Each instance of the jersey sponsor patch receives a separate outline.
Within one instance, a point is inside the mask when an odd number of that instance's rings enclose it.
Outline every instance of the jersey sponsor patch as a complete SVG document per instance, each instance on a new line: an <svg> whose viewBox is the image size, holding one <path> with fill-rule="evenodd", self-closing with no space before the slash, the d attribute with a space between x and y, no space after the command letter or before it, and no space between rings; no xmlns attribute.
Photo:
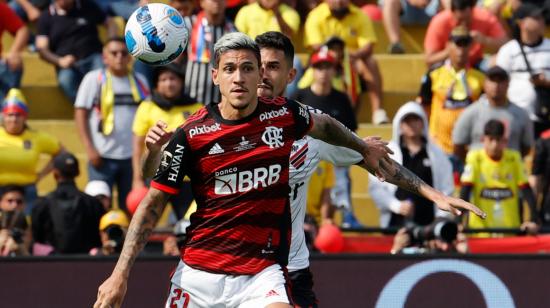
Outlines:
<svg viewBox="0 0 550 308"><path fill-rule="evenodd" d="M506 188L484 188L480 193L480 197L482 198L494 200L502 200L510 198L512 198L514 194L510 189Z"/></svg>
<svg viewBox="0 0 550 308"><path fill-rule="evenodd" d="M261 122L283 116L289 114L288 109L285 107L283 107L277 110L273 110L264 112L259 116L260 123Z"/></svg>
<svg viewBox="0 0 550 308"><path fill-rule="evenodd" d="M279 181L282 165L277 164L268 166L267 168L261 167L251 170L237 171L237 167L215 172L215 187L214 192L218 195L230 195L238 192L241 193L249 191L252 189L264 188L276 183Z"/></svg>
<svg viewBox="0 0 550 308"><path fill-rule="evenodd" d="M195 136L213 132L220 131L222 126L218 123L214 123L216 124L198 126L190 129L189 132L189 137L192 138Z"/></svg>
<svg viewBox="0 0 550 308"><path fill-rule="evenodd" d="M221 154L225 152L218 143L215 143L209 151L208 154L213 155L217 154Z"/></svg>
<svg viewBox="0 0 550 308"><path fill-rule="evenodd" d="M304 118L307 124L309 125L310 119L310 115L307 109L303 106L300 104L298 104L299 115Z"/></svg>
<svg viewBox="0 0 550 308"><path fill-rule="evenodd" d="M278 148L283 146L284 145L283 136L283 128L280 128L272 126L267 126L269 127L266 127L264 132L262 135L262 141L272 149Z"/></svg>
<svg viewBox="0 0 550 308"><path fill-rule="evenodd" d="M174 184L177 180L182 160L183 156L183 150L186 148L182 145L178 144L176 144L176 148L173 155L172 156L169 173L168 176L168 181L174 182Z"/></svg>

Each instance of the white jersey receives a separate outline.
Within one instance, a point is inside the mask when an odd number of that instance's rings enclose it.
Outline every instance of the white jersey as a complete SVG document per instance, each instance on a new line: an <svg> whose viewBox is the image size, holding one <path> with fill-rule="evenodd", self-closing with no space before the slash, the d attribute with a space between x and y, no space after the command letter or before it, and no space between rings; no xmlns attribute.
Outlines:
<svg viewBox="0 0 550 308"><path fill-rule="evenodd" d="M291 272L309 267L309 252L305 240L305 236L303 227L306 211L306 200L309 183L311 176L316 169L320 161L323 160L330 162L337 166L349 166L357 163L363 161L363 156L357 152L346 148L334 146L308 136L293 142L290 159L289 184L291 188L290 202L292 221L292 236L287 269Z"/></svg>

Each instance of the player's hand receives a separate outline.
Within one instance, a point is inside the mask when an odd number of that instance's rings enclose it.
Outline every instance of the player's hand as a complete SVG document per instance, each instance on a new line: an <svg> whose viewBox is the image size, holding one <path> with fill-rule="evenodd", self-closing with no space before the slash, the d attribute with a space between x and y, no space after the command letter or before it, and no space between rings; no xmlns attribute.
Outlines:
<svg viewBox="0 0 550 308"><path fill-rule="evenodd" d="M525 232L529 235L535 235L537 234L539 230L539 226L536 223L527 221L528 222L523 222L520 227L521 230Z"/></svg>
<svg viewBox="0 0 550 308"><path fill-rule="evenodd" d="M387 146L388 142L384 141L379 137L367 137L362 140L367 144L368 149L366 153L363 153L364 159L368 169L372 171L377 177L381 181L385 181L385 177L380 169L380 161L385 158L389 158L388 154L393 154L393 151Z"/></svg>
<svg viewBox="0 0 550 308"><path fill-rule="evenodd" d="M21 69L22 65L22 58L21 53L17 52L10 52L6 57L6 62L8 66L11 71L15 71Z"/></svg>
<svg viewBox="0 0 550 308"><path fill-rule="evenodd" d="M113 273L99 288L96 302L94 304L93 308L119 308L123 301L125 294L127 290L127 280L123 276Z"/></svg>
<svg viewBox="0 0 550 308"><path fill-rule="evenodd" d="M157 153L161 150L163 145L168 142L171 137L174 133L171 131L167 131L167 124L164 122L159 120L155 125L149 129L145 138L145 144L147 148L150 152Z"/></svg>
<svg viewBox="0 0 550 308"><path fill-rule="evenodd" d="M439 193L432 201L434 202L439 209L450 212L458 217L462 214L462 210L470 211L474 213L481 218L486 219L486 213L481 210L473 204L463 200L462 199L444 195L443 193Z"/></svg>

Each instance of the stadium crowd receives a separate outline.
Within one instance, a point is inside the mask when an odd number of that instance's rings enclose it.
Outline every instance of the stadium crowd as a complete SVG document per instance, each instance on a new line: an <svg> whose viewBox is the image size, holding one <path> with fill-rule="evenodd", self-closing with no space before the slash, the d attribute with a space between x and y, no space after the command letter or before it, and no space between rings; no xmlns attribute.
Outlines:
<svg viewBox="0 0 550 308"><path fill-rule="evenodd" d="M49 1L16 0L0 2L0 37L5 32L12 36L11 46L4 46L0 62L0 95L2 102L0 137L0 255L90 254L103 256L119 252L134 209L128 203L130 192L148 186L153 174L141 172L142 159L148 152L144 145L148 133L160 119L171 132L204 105L219 103L220 93L211 76L214 43L226 33L241 31L253 39L268 31L278 31L289 37L301 53L295 55L285 95L334 117L354 132L359 128L358 113L363 108L369 108L373 126L391 126L393 158L426 182L447 194L470 200L489 215L483 221L471 213L461 218L439 211L433 203L370 175L368 191L380 213L380 227L400 229L399 252L412 241L404 230L430 225L441 218L458 223L460 228L516 228L533 235L550 223L550 42L545 36L546 22L550 21L550 2L537 0L476 1L470 0L386 0L379 3L347 0L288 1L278 0L236 1L214 0L166 0L182 14L190 35L187 50L171 64L154 68L131 59L120 33L131 12L150 1L53 0ZM32 108L49 108L27 102L22 78L27 54L34 53L55 68L58 86L74 108L74 120L82 147L88 184L82 192L74 180L80 173L78 158L66 150L61 139L32 128L28 121ZM388 54L410 53L403 41L401 26L422 25L426 28L423 49L427 71L417 85L418 95L402 102L392 120L383 93L383 76L374 51L378 42L374 23L382 23L388 38ZM342 211L342 227L359 228L364 227L354 210L349 168L322 162L310 182L306 219L310 235L324 225L338 224L333 212ZM171 211L164 220L178 230L194 209L191 186L187 180L178 194L171 197ZM37 184L51 173L57 184L51 192L38 197ZM164 251L173 251L174 238L169 237ZM107 38L101 38L99 28L106 28ZM262 79L266 88L280 87ZM42 155L49 156L47 164L40 164ZM490 232L476 236L501 236Z"/></svg>

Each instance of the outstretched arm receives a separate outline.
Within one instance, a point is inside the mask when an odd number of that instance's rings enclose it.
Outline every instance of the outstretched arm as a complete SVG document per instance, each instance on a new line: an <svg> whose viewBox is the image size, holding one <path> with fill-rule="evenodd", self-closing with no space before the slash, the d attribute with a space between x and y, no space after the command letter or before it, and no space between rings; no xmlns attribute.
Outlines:
<svg viewBox="0 0 550 308"><path fill-rule="evenodd" d="M148 238L160 217L168 200L168 194L154 188L151 188L139 206L131 221L121 254L115 267L110 277L99 287L97 298L93 308L114 307L120 307L127 289L127 282L130 271L138 254L143 248Z"/></svg>
<svg viewBox="0 0 550 308"><path fill-rule="evenodd" d="M456 215L461 215L461 209L464 210L472 211L477 215L485 219L486 214L474 205L461 199L448 196L439 191L427 184L409 170L390 158L383 158L380 162L380 171L385 179L390 183L424 197L433 202L442 210L449 211ZM374 169L366 163L364 163L360 166L372 173L373 173Z"/></svg>

